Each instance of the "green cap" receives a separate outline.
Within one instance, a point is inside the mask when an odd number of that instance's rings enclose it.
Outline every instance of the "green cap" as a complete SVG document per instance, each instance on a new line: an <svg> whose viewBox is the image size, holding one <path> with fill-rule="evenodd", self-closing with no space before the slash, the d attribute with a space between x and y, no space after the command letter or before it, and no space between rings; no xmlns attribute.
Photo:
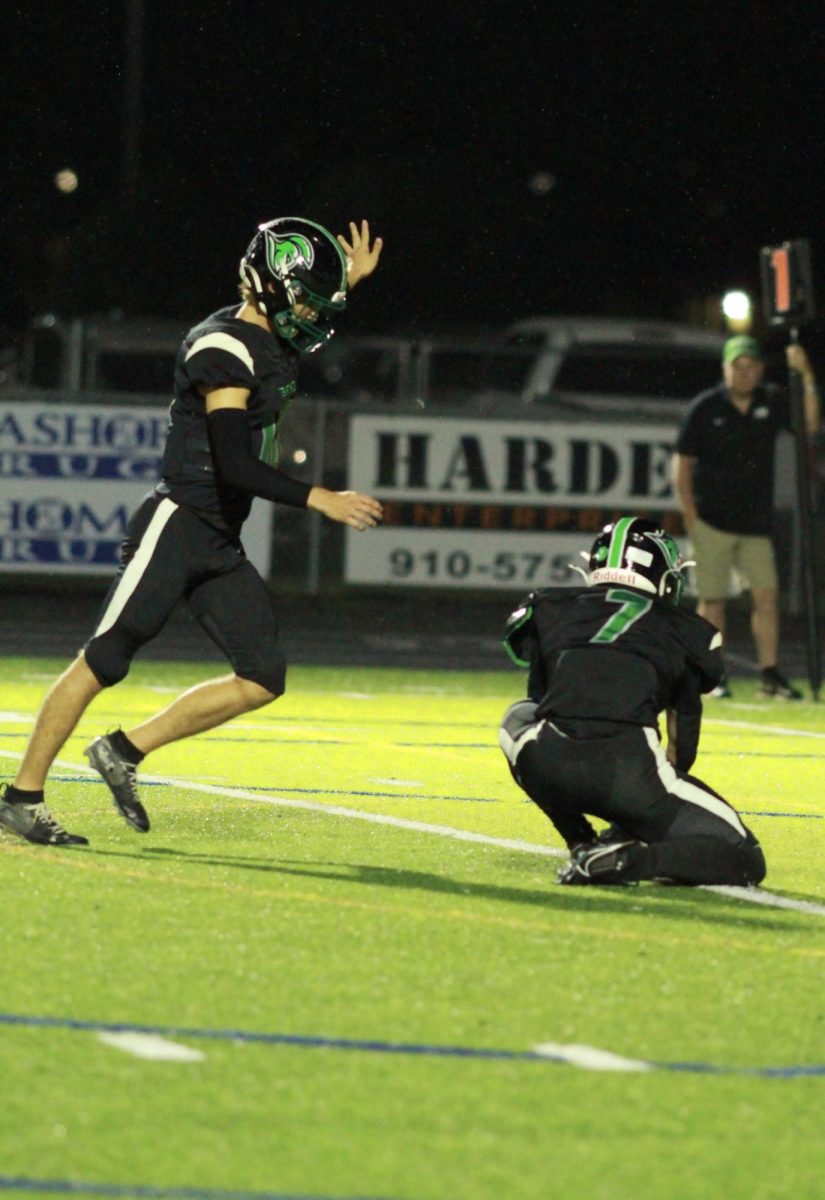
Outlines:
<svg viewBox="0 0 825 1200"><path fill-rule="evenodd" d="M762 354L759 344L755 338L745 335L739 335L730 338L725 342L722 359L725 364L734 362L739 357L746 356L761 360Z"/></svg>

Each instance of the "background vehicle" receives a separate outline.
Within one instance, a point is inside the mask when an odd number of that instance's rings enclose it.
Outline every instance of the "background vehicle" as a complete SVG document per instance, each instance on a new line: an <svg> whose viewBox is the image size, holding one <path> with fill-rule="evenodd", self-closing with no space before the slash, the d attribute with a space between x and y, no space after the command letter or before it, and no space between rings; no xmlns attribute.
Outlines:
<svg viewBox="0 0 825 1200"><path fill-rule="evenodd" d="M532 369L523 391L526 403L572 407L585 411L638 414L640 407L650 417L672 418L698 393L720 381L723 334L683 324L650 320L590 317L534 317L515 322L506 332L509 344L534 355Z"/></svg>
<svg viewBox="0 0 825 1200"><path fill-rule="evenodd" d="M537 405L558 415L595 412L673 419L686 402L719 379L723 335L676 323L612 318L536 317L515 322L506 332L471 335L352 337L340 333L322 353L303 358L300 387L304 395L359 404L377 403L463 409L483 413L502 403ZM79 390L170 394L174 358L185 327L171 321L94 319L64 323L47 317L32 327L23 360L23 383Z"/></svg>
<svg viewBox="0 0 825 1200"><path fill-rule="evenodd" d="M328 355L306 363L305 390L312 392L318 374L318 394L350 399L413 403L426 408L459 408L484 414L503 402L539 406L549 415L604 414L676 421L691 399L720 380L724 334L674 322L594 317L535 317L516 322L503 333L468 336L437 335L416 338L350 339L342 336Z"/></svg>

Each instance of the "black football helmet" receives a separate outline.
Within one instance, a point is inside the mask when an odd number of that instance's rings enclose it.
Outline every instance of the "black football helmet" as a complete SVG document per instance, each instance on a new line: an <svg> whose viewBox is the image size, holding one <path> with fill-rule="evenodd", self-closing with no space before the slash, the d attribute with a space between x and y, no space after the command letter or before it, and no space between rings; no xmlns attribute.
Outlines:
<svg viewBox="0 0 825 1200"><path fill-rule="evenodd" d="M605 526L594 541L589 556L589 584L619 584L656 596L674 605L679 605L684 585L684 569L692 564L683 560L676 542L672 536L654 522L645 518L625 516Z"/></svg>
<svg viewBox="0 0 825 1200"><path fill-rule="evenodd" d="M240 263L240 279L250 289L258 311L269 318L278 334L304 353L312 352L327 342L334 333L331 323L334 313L344 309L346 302L347 278L347 260L336 238L325 228L304 218L284 217L261 224ZM297 316L295 308L304 304L314 311L314 316Z"/></svg>

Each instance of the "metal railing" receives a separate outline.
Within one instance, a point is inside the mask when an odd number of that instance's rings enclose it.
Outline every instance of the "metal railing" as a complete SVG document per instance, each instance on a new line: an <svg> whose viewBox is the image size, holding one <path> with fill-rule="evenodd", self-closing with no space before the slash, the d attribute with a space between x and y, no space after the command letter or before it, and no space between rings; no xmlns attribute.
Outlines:
<svg viewBox="0 0 825 1200"><path fill-rule="evenodd" d="M526 420L568 420L593 428L599 424L598 415L566 406L525 404L524 381L536 352L484 338L339 337L317 356L307 356L302 365L301 390L305 400L292 408L283 435L285 469L300 479L338 489L347 485L349 419L357 412L428 415L459 416L466 420L492 415L516 422ZM23 381L0 388L0 397L17 401L70 395L74 400L130 406L167 406L174 360L183 330L176 322L63 320L45 317L34 324L27 338L19 374ZM314 513L309 516L278 511L274 538L283 551L279 572L287 559L289 571L312 593L341 578L341 532ZM776 497L782 534L779 545L792 612L798 608L800 575L795 504L793 451L785 439L780 446Z"/></svg>

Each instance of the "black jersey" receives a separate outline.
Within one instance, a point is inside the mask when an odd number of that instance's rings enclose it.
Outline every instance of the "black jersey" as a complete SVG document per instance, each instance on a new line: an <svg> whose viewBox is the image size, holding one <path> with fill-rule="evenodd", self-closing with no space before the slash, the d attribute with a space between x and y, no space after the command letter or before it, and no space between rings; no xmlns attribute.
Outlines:
<svg viewBox="0 0 825 1200"><path fill-rule="evenodd" d="M237 305L217 311L188 332L179 350L174 371L174 394L158 492L199 513L222 528L237 530L249 514L252 495L223 485L215 469L208 436L205 399L200 389L241 388L250 391L247 408L253 454L271 466L277 466L279 425L296 390L298 353L280 338L254 324L236 319Z"/></svg>
<svg viewBox="0 0 825 1200"><path fill-rule="evenodd" d="M597 586L585 588L551 588L530 593L508 620L504 645L515 661L530 668L528 694L538 705L536 716L550 719L563 731L582 737L609 735L629 726L657 726L658 715L666 708L690 716L701 712L701 694L714 688L723 677L720 634L711 624L694 613L629 587Z"/></svg>

